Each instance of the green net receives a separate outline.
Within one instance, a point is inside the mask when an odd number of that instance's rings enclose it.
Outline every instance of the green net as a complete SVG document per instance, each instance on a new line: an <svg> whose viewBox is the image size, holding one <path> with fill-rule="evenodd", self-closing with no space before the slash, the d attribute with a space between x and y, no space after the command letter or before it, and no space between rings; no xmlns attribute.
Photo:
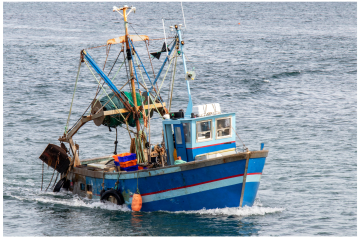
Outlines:
<svg viewBox="0 0 360 238"><path fill-rule="evenodd" d="M120 109L121 109L125 108L124 104L116 97L113 97L115 93L110 93L108 96L104 96L99 100L102 105L105 105L103 109L105 111ZM126 124L123 118L127 118L127 117L129 113L122 113L123 117L119 114L108 116L105 117L103 123L101 123L105 126L114 128L123 124ZM144 101L144 104L147 105L145 98L138 93L136 93L137 106L141 105L142 101ZM132 113L130 113L130 115L127 120L129 126L134 127L136 126L135 119ZM129 92L123 91L127 98L126 98L133 108L134 104L132 98L131 92ZM140 112L140 117L139 119L140 123L143 123L143 114L144 113ZM148 110L145 110L145 116L149 115L148 114ZM107 101L109 101L109 97L112 98L110 102ZM151 115L149 116L152 116L152 111L151 109ZM116 107L114 105L115 103Z"/></svg>

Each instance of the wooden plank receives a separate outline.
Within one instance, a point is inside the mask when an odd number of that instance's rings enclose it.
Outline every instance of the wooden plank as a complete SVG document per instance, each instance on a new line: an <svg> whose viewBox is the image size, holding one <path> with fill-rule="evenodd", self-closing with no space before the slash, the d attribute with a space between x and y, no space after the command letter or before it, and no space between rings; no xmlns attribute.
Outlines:
<svg viewBox="0 0 360 238"><path fill-rule="evenodd" d="M156 168L149 169L137 171L131 171L127 172L123 171L121 173L121 179L130 179L137 178L137 174L139 171L139 178L144 177L155 176L161 174L165 174L196 169L219 164L234 162L240 160L245 160L249 154L246 153L239 153L237 154L225 156L218 158L209 159L200 161L194 161L182 164ZM82 168L75 168L74 166L73 173L88 176L102 179L103 171L92 171L87 169L86 167ZM117 179L118 173L106 172L104 177L107 179Z"/></svg>
<svg viewBox="0 0 360 238"><path fill-rule="evenodd" d="M250 154L250 158L261 158L266 157L268 156L268 152L270 151L267 150L263 150L259 151L251 151Z"/></svg>
<svg viewBox="0 0 360 238"><path fill-rule="evenodd" d="M70 149L71 149L74 156L73 158L74 162L74 167L79 166L77 165L81 165L79 157L77 151L76 147L72 139L73 138L69 138Z"/></svg>
<svg viewBox="0 0 360 238"><path fill-rule="evenodd" d="M126 109L116 109L118 110L103 111L98 113L94 115L90 115L82 118L68 134L66 134L66 138L67 140L60 138L61 141L68 141L84 124L89 121L93 120L102 116L115 115L120 113L125 113L130 112ZM155 105L151 104L149 109L162 108L166 106L166 103L163 103L163 105L160 103L156 103ZM143 107L145 110L149 108L148 104Z"/></svg>
<svg viewBox="0 0 360 238"><path fill-rule="evenodd" d="M241 196L240 201L240 207L242 207L243 203L244 194L245 190L246 181L248 166L249 161L250 157L250 153L249 151L246 157L246 161L244 173L243 177L242 188Z"/></svg>
<svg viewBox="0 0 360 238"><path fill-rule="evenodd" d="M130 151L130 153L136 153L136 151L135 138L131 138Z"/></svg>
<svg viewBox="0 0 360 238"><path fill-rule="evenodd" d="M121 113L125 113L130 112L126 109L118 109L116 110L104 111L104 115L106 116L110 115L119 114L121 111ZM163 108L163 104L165 108L166 104L167 103L160 104L162 103L156 103L155 105L153 104L150 105L150 109L161 108ZM148 105L144 105L143 109L147 110L149 107ZM92 116L94 119L97 114L95 115ZM137 107L139 109L140 107L141 106Z"/></svg>
<svg viewBox="0 0 360 238"><path fill-rule="evenodd" d="M93 158L85 159L80 161L82 165L84 165L90 163L96 163L107 160L112 159L113 159L112 156L113 155L107 155L109 156L105 156Z"/></svg>
<svg viewBox="0 0 360 238"><path fill-rule="evenodd" d="M66 134L66 138L69 140L84 124L92 119L91 117L87 116L88 117L83 117L75 126L70 132Z"/></svg>

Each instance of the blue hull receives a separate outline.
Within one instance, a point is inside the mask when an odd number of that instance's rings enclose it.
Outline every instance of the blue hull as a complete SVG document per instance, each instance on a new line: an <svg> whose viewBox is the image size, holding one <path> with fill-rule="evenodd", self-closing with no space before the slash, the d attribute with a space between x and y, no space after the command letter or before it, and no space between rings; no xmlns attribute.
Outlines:
<svg viewBox="0 0 360 238"><path fill-rule="evenodd" d="M86 179L86 184L92 186L92 199L99 199L103 181L105 190L114 188L117 180L120 182L118 188L122 194L127 205L131 208L132 196L137 191L137 184L143 200L142 211L156 211L160 210L173 211L208 209L231 207L239 207L243 183L243 176L245 169L246 159L240 157L235 159L233 156L229 158L218 158L207 161L193 162L175 166L171 166L163 168L143 170L135 172L130 172L118 174L116 173L105 173L104 179L93 176L84 176ZM248 167L243 202L243 206L252 206L255 200L266 158L265 157L253 158L250 157Z"/></svg>

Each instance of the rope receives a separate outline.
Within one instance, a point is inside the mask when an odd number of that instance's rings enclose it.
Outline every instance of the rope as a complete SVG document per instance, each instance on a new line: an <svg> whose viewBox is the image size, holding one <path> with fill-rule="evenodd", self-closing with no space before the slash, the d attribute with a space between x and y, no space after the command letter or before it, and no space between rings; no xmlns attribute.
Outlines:
<svg viewBox="0 0 360 238"><path fill-rule="evenodd" d="M52 190L54 188L58 178L59 172L58 172L55 180L52 187L51 186Z"/></svg>
<svg viewBox="0 0 360 238"><path fill-rule="evenodd" d="M59 155L58 153L57 159L55 165L54 171L52 177L46 190L44 191L47 191L51 184L55 171L57 164L58 166L59 160Z"/></svg>
<svg viewBox="0 0 360 238"><path fill-rule="evenodd" d="M128 125L127 120L114 103L106 92L107 91L103 88L102 84L101 87L105 93L106 95L112 103L116 109L123 118L125 123L126 123L127 129L129 133L130 138L131 138L130 131L134 133L134 132L129 129ZM87 66L91 72L98 83L100 86L100 82L97 79L90 67L86 60L85 61L85 62ZM119 121L118 119L114 117L115 119Z"/></svg>
<svg viewBox="0 0 360 238"><path fill-rule="evenodd" d="M123 47L122 47L119 53L117 58L114 63L107 76L109 76L112 70L116 63L119 56L123 50ZM106 63L109 53L111 45L110 46L108 51L108 48L106 48L106 52L107 54L103 69L103 71L104 71ZM99 91L99 87L98 85L94 99L96 98L100 90ZM116 74L112 80L111 80L112 82L114 78L115 78L117 74ZM102 79L100 76L100 83ZM106 83L104 82L103 82L102 86ZM122 66L121 64L120 69ZM102 95L101 93L100 97ZM98 101L97 99L96 103Z"/></svg>
<svg viewBox="0 0 360 238"><path fill-rule="evenodd" d="M84 49L86 50L93 49L107 46L107 43L106 45L102 45L89 48Z"/></svg>
<svg viewBox="0 0 360 238"><path fill-rule="evenodd" d="M108 94L107 94L105 89L104 88L97 79L95 75L88 64L86 60L85 61L85 62L91 72L98 83L101 87L101 88L112 103L116 109L117 111L118 109L119 114L124 118L122 119L126 120L122 113L120 111L115 104L111 99Z"/></svg>
<svg viewBox="0 0 360 238"><path fill-rule="evenodd" d="M145 161L145 157L142 146L141 136L142 136L144 132L143 131L139 131L139 132L135 140L135 145L136 153L138 156L137 162L138 164L140 163L144 163Z"/></svg>
<svg viewBox="0 0 360 238"><path fill-rule="evenodd" d="M156 77L153 66L151 58L148 47L149 43L149 40L147 45L145 41L145 45L146 45L149 58L152 69L154 76L154 80Z"/></svg>
<svg viewBox="0 0 360 238"><path fill-rule="evenodd" d="M65 135L67 132L67 128L69 124L71 112L73 104L73 102L76 90L78 80L81 66L81 59L79 63L78 71L75 84L73 95L71 104L69 113L67 121L65 128L65 133L64 131Z"/></svg>
<svg viewBox="0 0 360 238"><path fill-rule="evenodd" d="M88 109L89 109L92 104L92 101L82 115L76 122L69 130L69 131L75 127L75 126L82 118L86 113ZM113 80L117 75L117 74L120 70L124 63L123 61L123 63L120 67L118 71L112 80L113 82ZM115 62L112 68L109 73L109 75L115 65L116 61ZM121 50L118 56L119 58L119 56L122 51L123 50ZM97 95L98 94L96 94L95 99ZM105 83L104 81L103 85ZM91 113L90 111L89 114Z"/></svg>
<svg viewBox="0 0 360 238"><path fill-rule="evenodd" d="M55 172L55 168L52 176L52 177L46 190L44 191L46 192L50 186Z"/></svg>
<svg viewBox="0 0 360 238"><path fill-rule="evenodd" d="M121 172L120 170L118 173L117 183L116 181L115 184L114 190L117 190L118 189L118 185Z"/></svg>
<svg viewBox="0 0 360 238"><path fill-rule="evenodd" d="M139 170L138 169L137 174L137 193L140 194L140 192L138 186Z"/></svg>
<svg viewBox="0 0 360 238"><path fill-rule="evenodd" d="M101 185L103 190L104 190L104 185L105 173L103 173L103 181Z"/></svg>
<svg viewBox="0 0 360 238"><path fill-rule="evenodd" d="M106 58L104 64L103 71L104 71L108 57L110 51L111 45L110 43L109 48L107 45L106 50Z"/></svg>
<svg viewBox="0 0 360 238"><path fill-rule="evenodd" d="M42 192L43 182L44 168L44 161L42 164L42 177L41 190Z"/></svg>
<svg viewBox="0 0 360 238"><path fill-rule="evenodd" d="M169 64L166 72L164 76L163 80L161 84L158 93L156 90L155 93L156 91L156 96L154 100L152 101L154 101L159 97L159 93L161 89L162 86L167 74L170 67L172 63L172 59L173 60L172 58ZM159 102L162 104L163 108L164 106L161 101ZM158 110L157 110L159 114L160 114ZM155 107L155 104L154 105Z"/></svg>
<svg viewBox="0 0 360 238"><path fill-rule="evenodd" d="M122 67L124 63L124 61L122 64L115 75L111 80L112 81L113 81ZM98 96L100 97L96 99L95 103L100 100L99 99L101 96L102 98L103 92ZM107 103L105 105L101 107L98 111L102 109ZM121 88L118 90L120 91L126 84ZM95 96L95 98L98 94L98 91ZM91 113L91 111L90 111L88 115L92 114ZM105 82L101 85L103 86L105 83ZM97 113L96 111L95 115ZM99 89L99 84L98 87ZM115 94L114 95L115 97Z"/></svg>
<svg viewBox="0 0 360 238"><path fill-rule="evenodd" d="M243 142L237 133L232 126L231 126L234 132L235 132L237 136L240 140L243 145L243 149L244 151L248 151L248 149Z"/></svg>

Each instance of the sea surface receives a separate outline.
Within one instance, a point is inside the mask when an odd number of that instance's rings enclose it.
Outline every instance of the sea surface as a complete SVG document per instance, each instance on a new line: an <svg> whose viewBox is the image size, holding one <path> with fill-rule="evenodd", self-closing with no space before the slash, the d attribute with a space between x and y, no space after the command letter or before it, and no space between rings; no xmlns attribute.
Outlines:
<svg viewBox="0 0 360 238"><path fill-rule="evenodd" d="M45 165L42 192L42 163L38 158L48 143L59 144L57 138L63 134L71 104L81 51L85 48L102 68L106 59L106 47L90 48L105 45L107 40L124 34L124 25L121 16L111 10L116 3L101 3L3 2L3 236L267 236L357 236L357 7L357 3L269 3L227 3L183 2L185 25L180 2L145 3L128 2L136 8L136 12L129 15L130 34L146 34L152 39L164 38L162 18L165 22L167 37L171 37L170 25L183 24L187 67L196 72L196 79L190 82L194 105L219 102L223 112L236 112L237 133L250 150L258 150L262 142L269 151L254 207L172 212L165 211L133 213L127 208L81 198L68 192L54 193L46 189L54 172ZM73 139L80 145L80 159L112 154L114 150L115 131L102 126L98 127L91 122L84 126ZM84 63L80 71L70 122L71 127L82 114L95 96L97 82ZM186 109L188 99L182 63L178 63L171 111ZM151 143L161 142L161 120L156 113L151 122ZM171 70L163 81L164 71L158 82L162 97L167 103ZM152 78L153 74L144 42L136 42L137 49ZM120 50L120 45L113 45L105 65L106 74L111 69ZM129 148L127 130L119 128L119 152L126 152ZM120 70L113 82L120 88L126 81L126 71ZM150 41L149 52L161 51L163 40ZM110 75L114 77L124 59L121 54ZM164 56L156 60L152 64L156 75ZM238 149L242 148L241 141L237 140Z"/></svg>

